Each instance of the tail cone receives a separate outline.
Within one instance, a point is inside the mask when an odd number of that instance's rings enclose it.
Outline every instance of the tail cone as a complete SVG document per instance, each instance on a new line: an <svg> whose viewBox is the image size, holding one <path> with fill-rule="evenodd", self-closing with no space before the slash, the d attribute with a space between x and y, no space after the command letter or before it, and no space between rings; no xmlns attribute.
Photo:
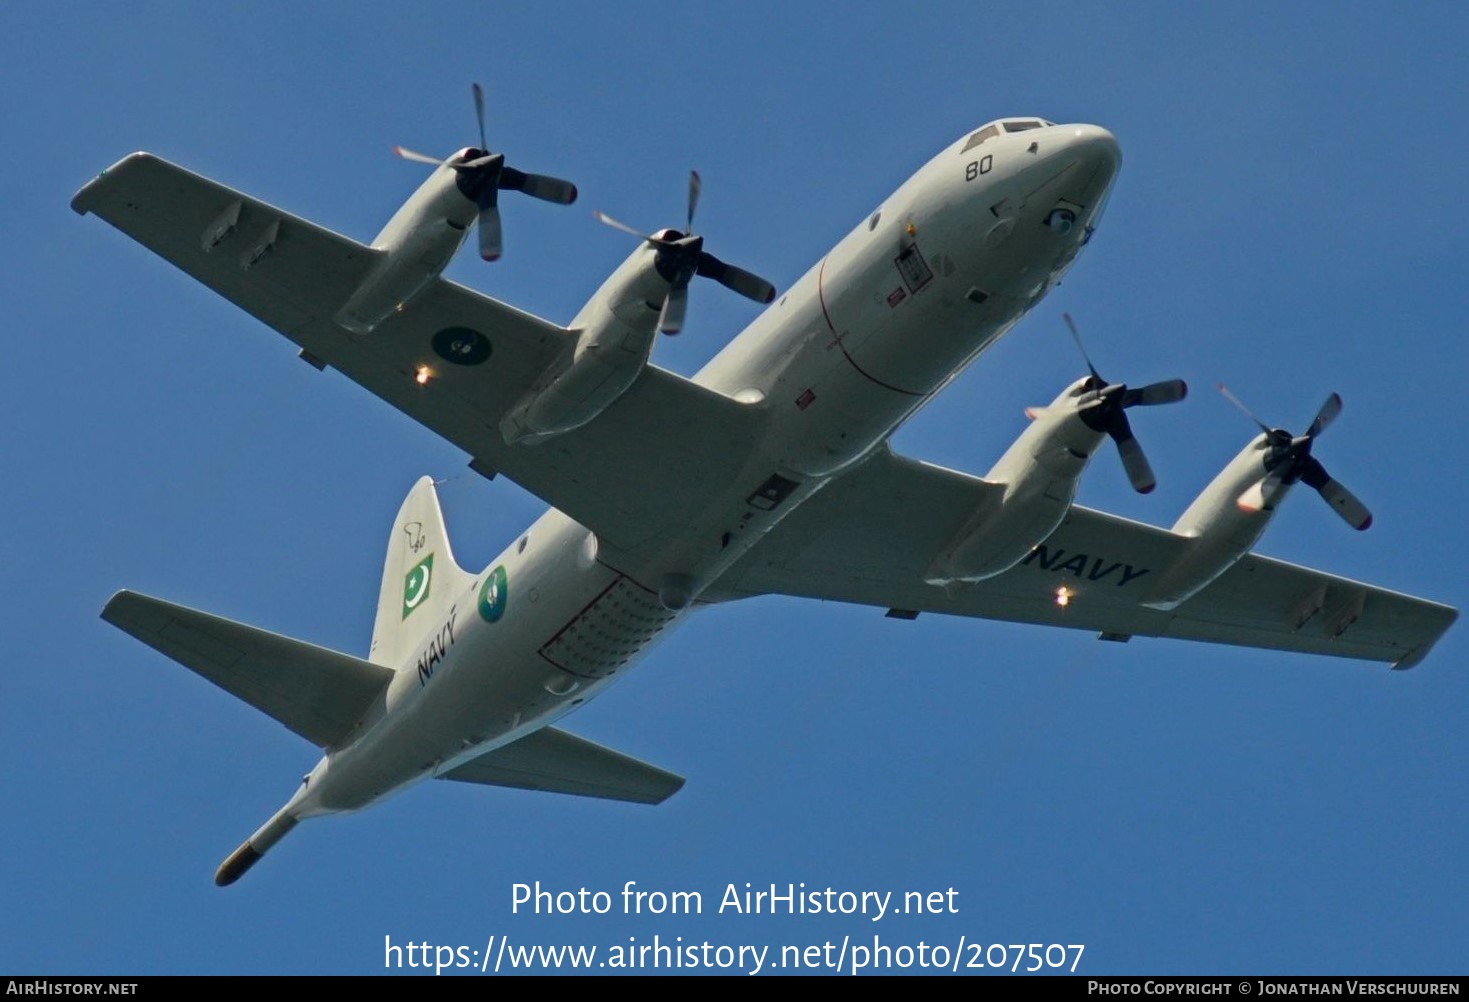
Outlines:
<svg viewBox="0 0 1469 1002"><path fill-rule="evenodd" d="M287 813L292 805L288 804L239 847L220 865L215 875L216 886L227 886L235 882L259 860L265 853L298 824L299 819Z"/></svg>
<svg viewBox="0 0 1469 1002"><path fill-rule="evenodd" d="M262 857L262 853L258 852L249 841L246 841L227 858L219 867L214 878L217 886L228 886L236 881Z"/></svg>

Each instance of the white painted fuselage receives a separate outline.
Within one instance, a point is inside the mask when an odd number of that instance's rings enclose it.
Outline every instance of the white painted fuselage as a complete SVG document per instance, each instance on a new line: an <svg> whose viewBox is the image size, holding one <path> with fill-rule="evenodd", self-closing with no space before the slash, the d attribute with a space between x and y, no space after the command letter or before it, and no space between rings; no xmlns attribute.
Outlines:
<svg viewBox="0 0 1469 1002"><path fill-rule="evenodd" d="M384 699L347 739L330 749L296 794L254 839L260 852L303 817L359 808L547 725L603 690L687 615L698 595L795 508L881 445L901 423L1011 326L1055 284L1090 235L1120 165L1118 146L1109 132L1090 125L1051 126L1023 119L1025 130L986 129L962 138L934 158L860 223L695 377L697 383L760 411L760 439L717 503L689 513L685 531L633 554L614 551L564 514L549 510L463 590L446 613L422 624L423 639L398 668ZM636 251L583 312L583 320L603 313L624 327L602 329L608 344L652 339L661 288L645 247ZM639 299L626 310L609 301L640 282Z"/></svg>

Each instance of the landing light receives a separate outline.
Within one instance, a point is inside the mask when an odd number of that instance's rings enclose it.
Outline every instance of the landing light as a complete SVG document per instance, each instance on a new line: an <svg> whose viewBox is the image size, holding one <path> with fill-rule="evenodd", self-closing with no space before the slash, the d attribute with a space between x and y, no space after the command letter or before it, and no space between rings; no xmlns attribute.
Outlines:
<svg viewBox="0 0 1469 1002"><path fill-rule="evenodd" d="M417 384L421 386L426 385L430 378L431 372L427 366L419 366L414 377Z"/></svg>
<svg viewBox="0 0 1469 1002"><path fill-rule="evenodd" d="M1070 600L1073 594L1070 589L1063 585L1057 588L1055 595L1055 602L1058 606L1063 608L1069 605Z"/></svg>

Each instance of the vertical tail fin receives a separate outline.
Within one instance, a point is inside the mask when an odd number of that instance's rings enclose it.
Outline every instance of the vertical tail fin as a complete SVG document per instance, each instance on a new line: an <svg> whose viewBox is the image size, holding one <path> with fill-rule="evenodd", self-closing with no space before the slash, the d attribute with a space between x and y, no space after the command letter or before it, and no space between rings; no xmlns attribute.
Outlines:
<svg viewBox="0 0 1469 1002"><path fill-rule="evenodd" d="M475 579L454 561L433 481L427 476L420 478L405 499L394 522L388 542L376 618L368 660L397 670L409 655L430 629L436 626L450 606Z"/></svg>

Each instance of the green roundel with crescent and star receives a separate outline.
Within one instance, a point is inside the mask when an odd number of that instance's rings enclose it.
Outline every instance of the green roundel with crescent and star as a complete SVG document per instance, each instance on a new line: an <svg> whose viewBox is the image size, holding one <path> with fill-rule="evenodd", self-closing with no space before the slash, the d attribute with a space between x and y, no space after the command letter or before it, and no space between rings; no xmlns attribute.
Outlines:
<svg viewBox="0 0 1469 1002"><path fill-rule="evenodd" d="M503 566L497 566L486 578L479 591L478 600L478 611L483 619L491 623L497 622L503 615L508 598L507 574Z"/></svg>
<svg viewBox="0 0 1469 1002"><path fill-rule="evenodd" d="M402 618L405 619L426 600L430 592L432 577L433 554L430 553L410 570L404 579Z"/></svg>

